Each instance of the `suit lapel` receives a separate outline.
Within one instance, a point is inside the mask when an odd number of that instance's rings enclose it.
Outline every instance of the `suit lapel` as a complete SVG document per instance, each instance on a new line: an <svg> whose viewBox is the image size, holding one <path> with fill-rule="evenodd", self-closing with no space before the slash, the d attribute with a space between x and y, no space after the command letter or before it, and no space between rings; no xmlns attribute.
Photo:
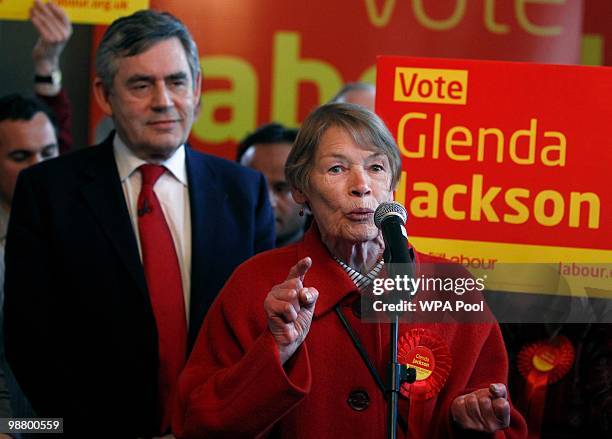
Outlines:
<svg viewBox="0 0 612 439"><path fill-rule="evenodd" d="M200 324L206 311L214 299L206 288L207 279L211 277L214 269L215 249L222 245L223 237L220 228L221 219L218 217L224 210L223 206L225 202L226 194L225 190L217 185L215 173L205 156L194 152L190 147L186 147L186 158L191 214L192 244L191 273L190 324L188 338L188 346L192 346L198 333Z"/></svg>
<svg viewBox="0 0 612 439"><path fill-rule="evenodd" d="M196 153L186 146L186 163L190 202L192 238L192 255L190 303L189 313L191 322L188 337L188 346L192 346L198 333L200 324L206 311L214 299L206 287L208 278L213 275L215 254L213 249L221 245L223 237L218 216L224 209L226 194L225 190L217 185L214 171L205 156ZM112 144L112 135L99 148L99 152L85 172L86 179L81 189L82 194L126 267L138 285L143 295L149 300L145 277L137 245L114 158Z"/></svg>
<svg viewBox="0 0 612 439"><path fill-rule="evenodd" d="M148 298L148 292L136 240L126 204L113 154L112 141L112 134L103 143L99 148L99 153L85 170L86 178L85 182L81 188L81 192L119 256L139 287L140 292Z"/></svg>

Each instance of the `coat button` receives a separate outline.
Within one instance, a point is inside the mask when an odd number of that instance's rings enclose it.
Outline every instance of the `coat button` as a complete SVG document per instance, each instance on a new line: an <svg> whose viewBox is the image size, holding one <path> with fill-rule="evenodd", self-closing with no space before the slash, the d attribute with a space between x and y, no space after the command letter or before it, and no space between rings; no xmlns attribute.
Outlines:
<svg viewBox="0 0 612 439"><path fill-rule="evenodd" d="M355 390L350 393L347 400L348 405L355 411L362 411L368 408L369 404L370 404L370 400L369 396L367 392L363 390Z"/></svg>

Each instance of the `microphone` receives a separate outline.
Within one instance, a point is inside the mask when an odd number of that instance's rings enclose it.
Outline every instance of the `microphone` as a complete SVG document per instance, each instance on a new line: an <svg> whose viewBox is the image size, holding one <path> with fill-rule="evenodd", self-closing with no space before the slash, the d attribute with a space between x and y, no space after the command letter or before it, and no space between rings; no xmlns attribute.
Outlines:
<svg viewBox="0 0 612 439"><path fill-rule="evenodd" d="M406 210L400 203L394 202L383 202L377 208L374 215L374 220L375 224L382 232L385 245L385 250L384 257L385 263L392 263L396 264L407 263L411 263L413 258L407 244L407 233L405 227L405 223L407 219L407 214Z"/></svg>

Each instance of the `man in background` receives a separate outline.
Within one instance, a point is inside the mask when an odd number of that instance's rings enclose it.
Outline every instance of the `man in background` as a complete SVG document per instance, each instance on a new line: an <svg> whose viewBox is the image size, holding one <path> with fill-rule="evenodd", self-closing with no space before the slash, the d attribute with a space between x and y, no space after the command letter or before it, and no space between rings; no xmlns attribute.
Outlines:
<svg viewBox="0 0 612 439"><path fill-rule="evenodd" d="M272 123L262 126L242 140L238 148L237 161L244 166L257 170L265 176L267 181L270 201L273 208L275 217L276 247L280 247L300 240L303 236L306 220L304 207L294 201L288 184L285 177L285 163L297 135L298 129L285 128L282 124Z"/></svg>
<svg viewBox="0 0 612 439"><path fill-rule="evenodd" d="M24 97L18 94L12 94L0 98L0 246L4 248L8 223L17 177L22 170L44 160L58 156L59 150L56 129L52 122L54 118L50 110L36 99Z"/></svg>
<svg viewBox="0 0 612 439"><path fill-rule="evenodd" d="M95 98L105 113L112 118L116 129L103 143L30 168L20 174L14 196L6 247L5 321L7 357L22 388L40 417L64 417L66 437L149 437L168 434L177 379L210 304L236 266L255 253L270 248L274 242L273 217L263 175L221 159L193 151L186 143L200 98L201 73L197 47L184 25L172 15L146 10L115 20L105 33L96 54Z"/></svg>
<svg viewBox="0 0 612 439"><path fill-rule="evenodd" d="M53 117L49 109L36 99L23 97L17 93L0 98L0 305L3 301L4 267L4 253L7 229L13 196L18 175L25 168L58 155L58 144L56 130L52 122ZM3 340L0 340L0 412L3 417L33 417L34 413L5 361Z"/></svg>
<svg viewBox="0 0 612 439"><path fill-rule="evenodd" d="M61 83L60 57L66 44L72 34L72 26L65 12L52 2L44 3L36 0L30 10L30 20L39 35L32 51L33 66L35 71L34 82L35 99L16 94L8 95L0 98L0 312L4 299L4 250L10 210L17 177L20 171L32 165L57 156L58 152L67 152L72 148L71 115L70 103ZM0 380L0 417L32 417L36 415L7 364L4 353L4 335L0 332L0 376L5 379ZM23 439L32 437L26 433L19 435Z"/></svg>

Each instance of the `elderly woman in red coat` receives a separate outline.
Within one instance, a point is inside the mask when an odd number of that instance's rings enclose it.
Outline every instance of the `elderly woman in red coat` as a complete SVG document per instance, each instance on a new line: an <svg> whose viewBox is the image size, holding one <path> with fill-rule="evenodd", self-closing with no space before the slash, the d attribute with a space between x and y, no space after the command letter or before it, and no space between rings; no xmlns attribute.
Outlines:
<svg viewBox="0 0 612 439"><path fill-rule="evenodd" d="M210 309L179 383L179 405L172 429L179 438L243 437L314 438L384 438L387 408L384 386L389 347L388 324L366 323L359 319L358 292L380 272L385 244L372 216L379 203L390 201L401 172L401 162L395 142L381 120L371 112L350 104L329 104L318 108L305 120L285 167L295 200L313 213L314 223L301 242L255 256L236 270ZM400 352L431 358L429 370L415 384L403 384L399 405L400 437L418 438L459 437L490 433L498 437L524 437L524 420L512 409L506 393L507 355L497 324L428 323L400 325ZM415 263L432 262L426 256L417 254ZM361 354L355 346L355 338L363 348Z"/></svg>

